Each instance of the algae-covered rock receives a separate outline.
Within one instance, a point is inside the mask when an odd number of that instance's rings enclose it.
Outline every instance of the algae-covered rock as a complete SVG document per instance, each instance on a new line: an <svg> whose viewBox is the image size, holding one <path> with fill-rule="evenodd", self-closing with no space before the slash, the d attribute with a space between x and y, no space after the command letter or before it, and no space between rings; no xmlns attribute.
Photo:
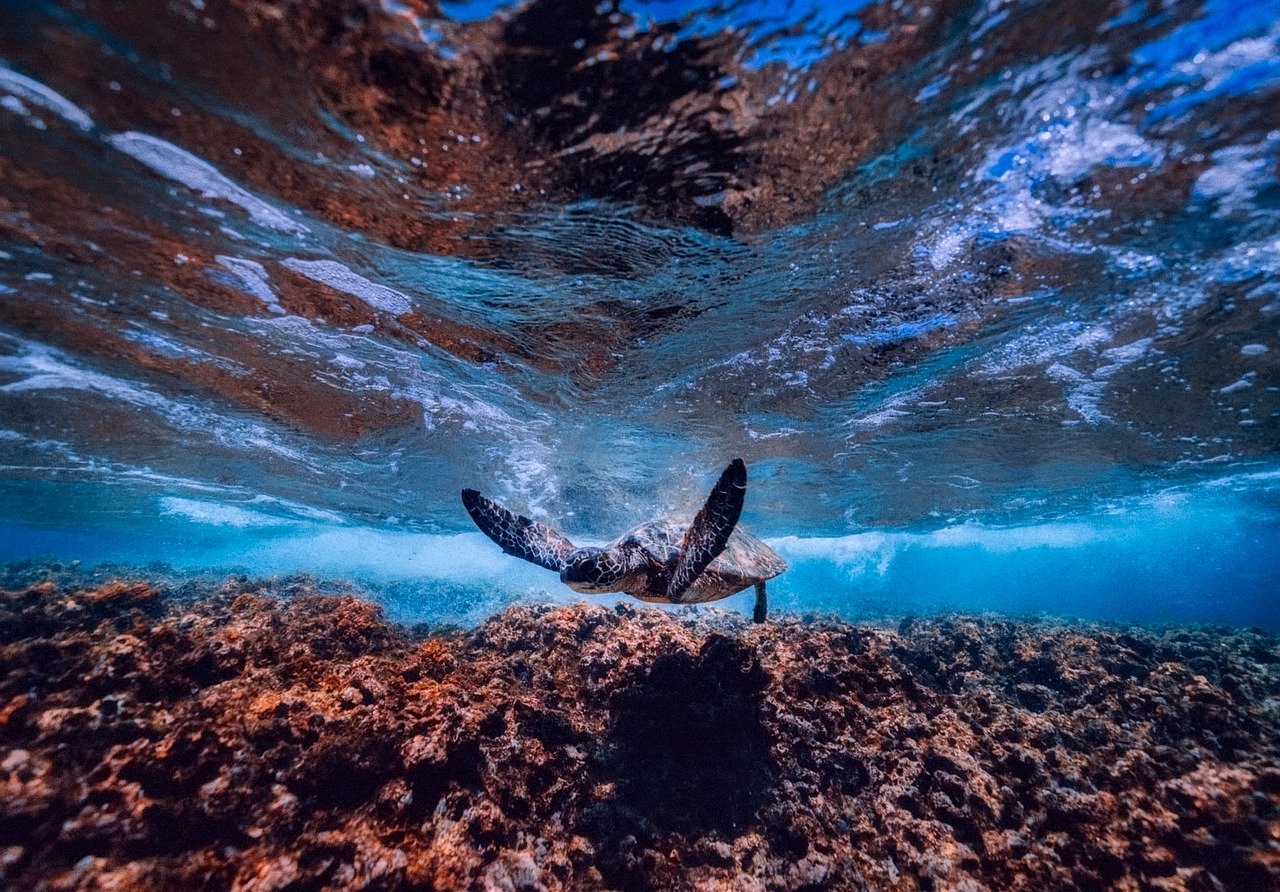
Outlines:
<svg viewBox="0 0 1280 892"><path fill-rule="evenodd" d="M1280 641L1260 632L1219 629L1119 629L952 616L885 626L788 621L755 627L724 613L697 619L626 607L515 607L471 631L416 636L384 620L377 608L352 596L324 596L236 579L203 598L173 598L146 584L42 585L0 596L0 864L4 884L16 887L461 888L1064 888L1258 888L1280 884L1280 677Z"/></svg>

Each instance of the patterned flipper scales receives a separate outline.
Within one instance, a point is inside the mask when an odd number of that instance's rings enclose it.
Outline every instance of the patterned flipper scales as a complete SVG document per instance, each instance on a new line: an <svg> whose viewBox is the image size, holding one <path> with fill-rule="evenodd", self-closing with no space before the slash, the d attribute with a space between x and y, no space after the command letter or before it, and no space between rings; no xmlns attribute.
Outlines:
<svg viewBox="0 0 1280 892"><path fill-rule="evenodd" d="M552 528L512 512L474 490L466 489L461 494L463 504L478 528L508 554L558 572L562 569L567 555L575 549L574 543Z"/></svg>
<svg viewBox="0 0 1280 892"><path fill-rule="evenodd" d="M734 459L722 474L703 507L694 519L685 536L675 570L668 587L668 597L672 603L680 603L683 594L724 549L738 521L744 502L747 477L745 465L741 459Z"/></svg>

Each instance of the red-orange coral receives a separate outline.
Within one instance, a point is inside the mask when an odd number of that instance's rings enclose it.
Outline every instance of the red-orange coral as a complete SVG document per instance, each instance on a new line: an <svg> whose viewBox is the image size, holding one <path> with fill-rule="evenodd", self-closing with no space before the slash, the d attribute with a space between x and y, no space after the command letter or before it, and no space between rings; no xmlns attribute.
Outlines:
<svg viewBox="0 0 1280 892"><path fill-rule="evenodd" d="M753 627L731 618L685 619L655 611L585 606L512 609L472 631L416 638L355 597L277 596L267 587L232 580L216 595L196 600L160 597L146 584L114 584L87 590L44 585L0 597L0 874L8 885L245 888L407 886L426 888L678 888L722 884L743 888L980 887L1255 888L1280 884L1280 718L1270 706L1280 692L1280 642L1263 633L1207 629L1121 630L950 616L887 627L788 621Z"/></svg>

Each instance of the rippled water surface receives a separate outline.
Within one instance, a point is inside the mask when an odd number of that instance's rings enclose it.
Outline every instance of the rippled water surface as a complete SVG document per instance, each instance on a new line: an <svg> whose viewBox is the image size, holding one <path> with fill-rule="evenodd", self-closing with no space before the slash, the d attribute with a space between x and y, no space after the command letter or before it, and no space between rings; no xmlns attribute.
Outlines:
<svg viewBox="0 0 1280 892"><path fill-rule="evenodd" d="M777 608L879 616L947 608L1280 625L1280 4L1220 2L726 3L427 2L275 3L264 0L179 0L125 4L0 2L0 556L355 577L373 586L401 618L473 621L511 601L571 597L550 574L506 558L471 528L456 493L471 485L584 541L601 541L650 516L693 509L728 458L744 456L752 473L745 519L794 565L772 588Z"/></svg>

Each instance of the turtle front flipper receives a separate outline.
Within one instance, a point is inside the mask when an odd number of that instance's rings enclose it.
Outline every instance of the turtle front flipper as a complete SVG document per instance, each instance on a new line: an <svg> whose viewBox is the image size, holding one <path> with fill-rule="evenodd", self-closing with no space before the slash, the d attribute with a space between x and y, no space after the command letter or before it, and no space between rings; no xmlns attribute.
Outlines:
<svg viewBox="0 0 1280 892"><path fill-rule="evenodd" d="M694 519L685 535L674 572L669 583L667 595L671 603L680 603L684 593L725 548L739 518L743 506L747 478L745 465L741 459L734 459L722 474L703 507Z"/></svg>
<svg viewBox="0 0 1280 892"><path fill-rule="evenodd" d="M576 548L567 537L552 528L512 512L474 490L466 489L461 494L463 504L478 528L508 554L557 572L563 569L566 557Z"/></svg>

